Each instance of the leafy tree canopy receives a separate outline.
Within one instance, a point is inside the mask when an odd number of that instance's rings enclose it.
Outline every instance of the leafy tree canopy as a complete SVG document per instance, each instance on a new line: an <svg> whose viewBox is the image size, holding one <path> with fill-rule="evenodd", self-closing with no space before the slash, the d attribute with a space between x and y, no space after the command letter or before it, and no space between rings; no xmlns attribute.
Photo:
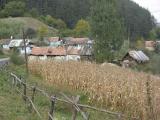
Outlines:
<svg viewBox="0 0 160 120"><path fill-rule="evenodd" d="M119 17L117 12L115 0L92 0L91 19L91 30L95 40L95 45L94 49L95 57L98 62L110 61L114 60L116 52L119 50L120 50L121 46L123 43L123 28Z"/></svg>
<svg viewBox="0 0 160 120"><path fill-rule="evenodd" d="M76 25L74 30L76 38L77 37L88 37L90 33L90 27L89 22L82 19L78 21Z"/></svg>
<svg viewBox="0 0 160 120"><path fill-rule="evenodd" d="M25 12L25 3L20 1L12 1L8 3L7 3L4 8L1 12L2 16L6 17L11 16L12 17L16 17L23 16Z"/></svg>

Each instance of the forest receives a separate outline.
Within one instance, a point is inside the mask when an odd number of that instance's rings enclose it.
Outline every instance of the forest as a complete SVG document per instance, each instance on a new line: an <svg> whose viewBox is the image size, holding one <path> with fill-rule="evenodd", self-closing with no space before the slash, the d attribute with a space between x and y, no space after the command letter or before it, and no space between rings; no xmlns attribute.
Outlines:
<svg viewBox="0 0 160 120"><path fill-rule="evenodd" d="M60 37L66 37L70 36L75 37L88 37L95 40L94 49L94 58L99 62L110 61L121 58L129 48L138 49L138 46L142 46L145 40L155 40L160 38L160 28L156 28L156 20L147 9L143 8L134 2L130 0L0 0L0 18L21 17L25 17L34 18L49 26L49 28L56 29L56 34L48 34L48 28L42 27L37 30L32 30L34 29L28 27L26 31L29 31L30 36L27 37L32 38L36 36L37 40L43 41L45 37L59 36ZM0 23L1 28L0 31L0 38L7 38L13 35L17 35L20 33L15 33L17 28L22 25L17 23L17 27L12 23L6 23L2 20ZM16 27L14 30L14 26Z"/></svg>
<svg viewBox="0 0 160 120"><path fill-rule="evenodd" d="M79 19L84 19L88 21L89 21L90 12L91 8L91 2L92 0L0 0L0 6L1 10L0 15L1 17L12 16L25 16L29 14L30 12L34 17L38 15L37 14L42 16L50 15L55 18L61 19L62 20L66 23L69 28L73 28ZM131 41L137 39L142 36L142 37L147 38L149 33L155 25L155 20L153 16L151 15L149 11L141 7L137 4L129 0L116 0L119 17L124 25L125 26L125 30L126 36L130 37ZM5 13L5 10L10 13L9 9L12 4L15 8L17 6L22 11L15 10L15 14L13 14ZM7 8L6 9L7 4L9 4ZM16 3L14 6L14 2Z"/></svg>

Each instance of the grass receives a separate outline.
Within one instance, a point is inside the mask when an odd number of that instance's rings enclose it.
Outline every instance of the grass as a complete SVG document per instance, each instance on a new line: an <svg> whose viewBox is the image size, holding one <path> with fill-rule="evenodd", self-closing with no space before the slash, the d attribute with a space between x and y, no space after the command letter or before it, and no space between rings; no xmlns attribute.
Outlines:
<svg viewBox="0 0 160 120"><path fill-rule="evenodd" d="M142 72L136 72L131 70L113 66L108 64L104 65L104 66L93 63L81 62L66 62L42 61L30 62L30 69L33 74L37 75L42 76L43 80L42 82L47 85L58 89L63 91L67 90L72 92L70 93L79 93L85 96L89 96L84 101L92 105L96 105L99 107L105 107L112 111L118 111L123 113L128 116L137 117L143 120L145 120L149 117L154 116L158 119L160 119L159 113L160 113L159 105L160 95L159 97L160 87L160 78L152 75L146 74ZM149 80L149 96L147 90L147 86ZM153 108L153 113L148 109L151 107ZM148 99L151 99L150 102L148 102Z"/></svg>
<svg viewBox="0 0 160 120"><path fill-rule="evenodd" d="M8 56L3 54L0 54L0 59L5 58L9 57Z"/></svg>
<svg viewBox="0 0 160 120"><path fill-rule="evenodd" d="M26 103L24 102L21 95L17 93L15 89L11 87L8 74L4 71L0 71L0 119L5 120L39 120L39 118L36 114L35 112L31 113L29 113L28 108L28 104L24 104ZM86 96L80 92L73 92L65 89L61 89L61 90L55 87L46 85L40 76L30 74L30 75L28 78L26 74L24 65L19 66L11 65L10 65L8 69L8 70L13 72L19 76L21 76L24 78L27 78L27 79L28 80L26 81L32 85L36 84L42 89L46 91L51 95L55 95L59 96L58 93L60 92L64 92L68 95L70 95L70 96L79 94L83 97L80 98L83 103L86 102ZM39 93L36 93L35 100L35 105L41 114L44 120L47 120L48 118L47 112L48 113L49 112L50 102L48 99ZM70 120L72 115L72 107L69 105L63 103L57 102L56 103L56 109L55 116L55 120ZM103 120L115 120L115 116L107 115L106 115L102 113L98 113L93 111L89 111L90 115L91 115L90 119L93 120L98 120L96 119ZM77 118L77 120L82 120L82 118L80 114L79 114ZM30 93L32 92L27 92L28 96L30 96Z"/></svg>
<svg viewBox="0 0 160 120"><path fill-rule="evenodd" d="M29 17L13 17L15 18L9 17L11 18L6 18L0 19L0 22L11 23L18 23L22 25L26 28L31 28L37 31L39 29L42 27L44 27L48 28L49 32L53 34L56 34L57 32L57 30L53 28L54 29L49 29L49 27L47 25L40 21L36 19Z"/></svg>

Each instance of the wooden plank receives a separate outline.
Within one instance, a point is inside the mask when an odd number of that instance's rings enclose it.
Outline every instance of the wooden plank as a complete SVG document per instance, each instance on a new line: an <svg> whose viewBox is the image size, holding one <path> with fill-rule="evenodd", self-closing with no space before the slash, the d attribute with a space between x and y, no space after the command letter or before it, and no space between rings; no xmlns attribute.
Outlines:
<svg viewBox="0 0 160 120"><path fill-rule="evenodd" d="M76 120L77 114L78 113L76 109L75 110L74 105L73 107L72 120ZM80 96L77 96L75 99L73 96L73 101L77 104L79 102Z"/></svg>
<svg viewBox="0 0 160 120"><path fill-rule="evenodd" d="M56 99L56 96L51 96L51 105L49 115L49 119L47 120L52 120L54 117L54 112Z"/></svg>

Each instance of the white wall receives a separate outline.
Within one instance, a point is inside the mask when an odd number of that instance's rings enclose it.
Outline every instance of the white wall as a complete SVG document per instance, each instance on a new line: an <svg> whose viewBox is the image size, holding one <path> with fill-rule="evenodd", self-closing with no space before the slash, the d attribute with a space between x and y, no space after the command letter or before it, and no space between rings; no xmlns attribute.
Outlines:
<svg viewBox="0 0 160 120"><path fill-rule="evenodd" d="M29 54L30 54L32 50L31 49L30 47L26 47L26 53ZM20 52L20 54L25 54L25 50L21 48L18 48Z"/></svg>
<svg viewBox="0 0 160 120"><path fill-rule="evenodd" d="M76 61L80 60L80 56L78 55L74 55L60 56L55 56L57 57L50 56L46 57L48 56L32 56L32 55L27 58L30 60L45 60L49 59L57 61L70 61L71 60Z"/></svg>

